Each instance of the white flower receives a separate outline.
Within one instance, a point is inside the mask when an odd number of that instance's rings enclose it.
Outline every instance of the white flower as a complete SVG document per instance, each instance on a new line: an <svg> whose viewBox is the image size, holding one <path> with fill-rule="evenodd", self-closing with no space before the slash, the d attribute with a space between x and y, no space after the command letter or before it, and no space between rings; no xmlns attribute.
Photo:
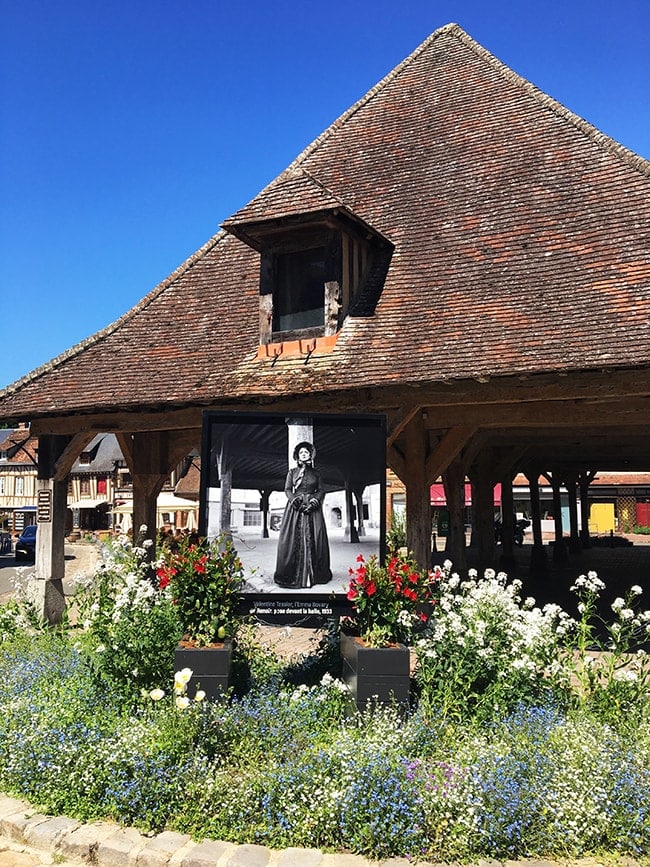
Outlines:
<svg viewBox="0 0 650 867"><path fill-rule="evenodd" d="M630 588L630 592L634 595L641 595L643 591L643 589L638 585L634 585Z"/></svg>
<svg viewBox="0 0 650 867"><path fill-rule="evenodd" d="M174 682L174 689L176 693L182 693L186 690L187 685L193 674L193 671L189 668L185 668L175 673Z"/></svg>
<svg viewBox="0 0 650 867"><path fill-rule="evenodd" d="M623 609L625 605L624 598L618 597L611 603L611 608L615 613Z"/></svg>
<svg viewBox="0 0 650 867"><path fill-rule="evenodd" d="M197 690L194 698L196 702L201 702L205 699L206 695L205 691L203 690Z"/></svg>
<svg viewBox="0 0 650 867"><path fill-rule="evenodd" d="M633 609L625 608L620 611L620 618L623 620L629 620L633 619L634 615Z"/></svg>
<svg viewBox="0 0 650 867"><path fill-rule="evenodd" d="M106 649L105 645L101 644L96 647L95 652L100 653L102 653L106 651Z"/></svg>
<svg viewBox="0 0 650 867"><path fill-rule="evenodd" d="M613 676L614 680L628 682L635 682L638 680L638 676L635 671L629 670L620 670L615 672Z"/></svg>
<svg viewBox="0 0 650 867"><path fill-rule="evenodd" d="M177 708L183 710L187 708L190 703L190 699L186 696L177 696L175 700L175 704Z"/></svg>
<svg viewBox="0 0 650 867"><path fill-rule="evenodd" d="M154 701L160 701L165 695L164 689L156 688L151 690L149 694L150 698Z"/></svg>

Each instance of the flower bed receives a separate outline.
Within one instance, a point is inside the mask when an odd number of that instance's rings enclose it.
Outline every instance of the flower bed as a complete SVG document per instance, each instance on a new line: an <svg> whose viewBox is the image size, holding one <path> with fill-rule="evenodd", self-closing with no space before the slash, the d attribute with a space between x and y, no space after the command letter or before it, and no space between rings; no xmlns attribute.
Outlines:
<svg viewBox="0 0 650 867"><path fill-rule="evenodd" d="M409 713L398 706L355 708L341 679L336 630L331 626L316 654L290 665L259 644L254 627L240 625L233 667L233 687L228 695L212 703L190 689L193 672L174 672L171 660L164 674L141 657L146 618L174 617L164 588L145 593L128 550L100 575L101 600L89 603L83 627L53 634L28 628L24 619L10 626L15 612L4 613L0 665L0 789L46 810L86 820L107 817L145 829L173 829L194 835L277 847L304 846L361 853L374 858L397 856L454 861L603 854L642 856L650 850L650 693L646 656L632 652L634 643L646 640L650 614L639 611L640 587L615 602L601 648L605 656L596 657L595 602L602 588L597 575L580 576L574 588L580 599L581 620L575 624L555 606L539 611L531 600L519 600L517 584L492 572L461 581L446 563L440 570L439 603L425 633L419 637ZM121 660L120 670L99 662L110 648ZM171 659L178 636L172 628L166 639ZM161 635L152 651L165 655Z"/></svg>

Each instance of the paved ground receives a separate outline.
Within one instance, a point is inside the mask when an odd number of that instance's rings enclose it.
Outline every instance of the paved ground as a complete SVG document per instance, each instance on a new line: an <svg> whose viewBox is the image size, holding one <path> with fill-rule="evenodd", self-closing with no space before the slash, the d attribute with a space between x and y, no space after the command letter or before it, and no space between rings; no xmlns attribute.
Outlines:
<svg viewBox="0 0 650 867"><path fill-rule="evenodd" d="M361 856L346 854L326 854L317 849L297 849L273 850L257 845L237 845L220 841L193 842L185 835L168 832L153 836L145 836L130 828L123 828L111 823L101 822L83 825L64 817L53 818L36 813L24 802L0 795L0 867L37 867L50 864L68 865L93 864L99 867L161 867L165 865L172 867L372 867L412 867L413 861L401 857L373 863ZM607 862L594 859L585 859L578 861L549 862L544 860L521 862L521 867L596 867ZM649 864L625 858L616 860L617 867L644 867ZM476 867L499 867L502 861L480 861ZM517 867L518 862L508 861L504 867ZM431 866L431 862L417 862L423 867Z"/></svg>

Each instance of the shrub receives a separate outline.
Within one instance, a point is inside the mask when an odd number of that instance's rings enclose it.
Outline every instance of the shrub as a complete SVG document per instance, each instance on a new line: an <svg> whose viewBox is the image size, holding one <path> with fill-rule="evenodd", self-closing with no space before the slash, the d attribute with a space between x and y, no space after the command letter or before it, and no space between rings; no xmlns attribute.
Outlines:
<svg viewBox="0 0 650 867"><path fill-rule="evenodd" d="M158 563L157 574L160 589L169 591L172 595L184 636L200 646L223 640L226 636L233 636L238 624L237 611L244 579L243 566L230 539L223 536L210 542L204 539L196 541L188 537L177 545L164 550Z"/></svg>
<svg viewBox="0 0 650 867"><path fill-rule="evenodd" d="M136 547L124 536L114 542L109 542L102 548L102 561L93 576L82 584L75 594L74 602L78 609L81 631L78 638L86 653L86 658L97 677L104 679L115 693L131 701L170 678L173 668L174 650L182 632L176 608L169 590L161 590L153 577L146 549Z"/></svg>
<svg viewBox="0 0 650 867"><path fill-rule="evenodd" d="M416 642L417 666L415 676L420 703L433 714L461 719L477 716L487 718L506 712L523 699L536 700L566 685L566 676L557 663L558 649L573 627L571 619L556 605L547 605L541 611L530 598L522 603L519 594L521 583L516 580L508 584L506 574L487 570L483 579L478 579L476 572L471 569L469 579L463 582L451 570L451 564L446 562L440 572L440 601L433 614L427 636Z"/></svg>

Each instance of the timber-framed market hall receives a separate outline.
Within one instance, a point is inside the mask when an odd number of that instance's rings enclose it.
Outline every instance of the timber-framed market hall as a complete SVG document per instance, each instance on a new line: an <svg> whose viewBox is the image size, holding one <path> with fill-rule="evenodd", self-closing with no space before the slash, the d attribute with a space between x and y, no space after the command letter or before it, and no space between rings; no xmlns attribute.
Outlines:
<svg viewBox="0 0 650 867"><path fill-rule="evenodd" d="M147 525L155 533L156 498L174 466L200 444L203 410L309 413L372 413L386 416L387 462L406 487L409 546L422 564L429 561L431 532L430 485L442 476L450 515L450 559L461 569L466 560L463 520L465 479L471 480L479 560L488 566L494 554L493 487L501 483L504 522L511 520L512 479L523 472L530 482L535 556L542 544L535 512L535 491L540 472L567 488L572 503L598 470L650 470L650 164L606 136L503 65L453 23L437 31L326 130L245 207L225 221L216 235L116 322L0 392L0 420L29 422L38 438L39 529L36 566L46 616L55 619L61 611L67 476L74 461L98 432L114 432L133 476L134 526Z"/></svg>

